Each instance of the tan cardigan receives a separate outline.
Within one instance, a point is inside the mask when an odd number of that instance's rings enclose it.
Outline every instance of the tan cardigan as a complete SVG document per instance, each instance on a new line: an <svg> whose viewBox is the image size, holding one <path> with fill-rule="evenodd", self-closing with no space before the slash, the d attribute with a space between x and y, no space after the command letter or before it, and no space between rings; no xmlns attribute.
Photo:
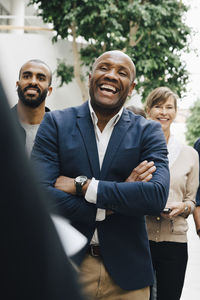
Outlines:
<svg viewBox="0 0 200 300"><path fill-rule="evenodd" d="M174 201L180 201L187 202L188 206L191 206L191 213L193 212L195 205L195 197L199 183L199 159L197 151L190 146L183 145L178 156L175 161L170 168L170 188L168 200L167 202ZM164 218L160 216L146 216L147 229L149 240L157 242L167 241L180 242L187 242L187 234L188 226L187 221L185 217L180 215L170 220Z"/></svg>

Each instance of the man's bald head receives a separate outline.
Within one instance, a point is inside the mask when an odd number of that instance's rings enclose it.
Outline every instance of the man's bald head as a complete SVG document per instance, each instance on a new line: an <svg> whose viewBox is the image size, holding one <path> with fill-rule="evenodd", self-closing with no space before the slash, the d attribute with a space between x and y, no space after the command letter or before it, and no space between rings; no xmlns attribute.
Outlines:
<svg viewBox="0 0 200 300"><path fill-rule="evenodd" d="M95 68L96 64L101 60L102 60L104 56L111 55L117 59L121 56L124 56L127 60L132 66L132 71L133 77L132 79L133 83L136 77L136 69L135 65L130 57L125 53L119 50L110 50L112 51L107 51L100 55L95 61L93 65L92 71L92 73Z"/></svg>

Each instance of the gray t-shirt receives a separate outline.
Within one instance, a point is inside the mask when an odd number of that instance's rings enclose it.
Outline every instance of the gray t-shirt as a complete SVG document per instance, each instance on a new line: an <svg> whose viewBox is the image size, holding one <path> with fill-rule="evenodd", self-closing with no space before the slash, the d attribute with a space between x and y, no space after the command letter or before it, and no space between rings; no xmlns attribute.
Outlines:
<svg viewBox="0 0 200 300"><path fill-rule="evenodd" d="M21 125L24 129L26 133L26 142L25 147L29 157L30 157L31 153L34 143L36 135L38 129L40 124L36 124L32 125L31 124L23 123L21 121Z"/></svg>

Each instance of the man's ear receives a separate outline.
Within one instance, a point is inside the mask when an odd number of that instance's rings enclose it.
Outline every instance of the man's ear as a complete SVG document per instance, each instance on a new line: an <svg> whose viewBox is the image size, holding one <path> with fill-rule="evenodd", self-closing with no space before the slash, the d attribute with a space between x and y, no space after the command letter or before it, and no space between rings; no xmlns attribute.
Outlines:
<svg viewBox="0 0 200 300"><path fill-rule="evenodd" d="M16 89L19 85L19 81L17 81L16 84Z"/></svg>
<svg viewBox="0 0 200 300"><path fill-rule="evenodd" d="M48 87L48 96L50 96L52 92L53 88L51 87L52 86Z"/></svg>
<svg viewBox="0 0 200 300"><path fill-rule="evenodd" d="M133 82L130 87L129 90L128 96L131 96L132 92L136 85L137 84Z"/></svg>

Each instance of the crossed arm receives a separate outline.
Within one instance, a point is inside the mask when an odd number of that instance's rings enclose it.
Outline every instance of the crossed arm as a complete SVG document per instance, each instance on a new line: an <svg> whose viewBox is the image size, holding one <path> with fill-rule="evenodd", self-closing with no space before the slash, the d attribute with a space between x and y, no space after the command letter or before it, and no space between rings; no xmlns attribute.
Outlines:
<svg viewBox="0 0 200 300"><path fill-rule="evenodd" d="M150 181L153 175L152 175L156 170L156 168L153 161L149 162L145 161L141 162L136 168L134 168L129 176L125 181L126 182L132 182L141 181L146 182ZM54 187L64 192L74 195L76 194L76 190L74 182L74 178L72 178L65 176L59 176L56 181ZM167 213L161 213L161 216L167 219L172 219L170 218L175 217L180 214L185 213L189 214L191 208L188 206L183 202L174 202L169 206L170 205L166 206L171 209L171 212L166 214ZM83 194L84 196L86 192L91 181L91 179L89 179L85 185L83 187ZM114 213L110 210L107 210L106 213L108 215ZM186 209L187 207L188 211L186 213Z"/></svg>
<svg viewBox="0 0 200 300"><path fill-rule="evenodd" d="M138 144L142 147L140 156L136 146L135 153L137 157L131 160L132 164L140 158L145 161L131 172L124 182L97 180L98 189L93 203L91 198L87 200L86 197L91 195L93 185L90 181L84 186L83 197L76 195L74 180L75 175L80 175L78 169L83 171L86 167L86 175L91 174L88 168L88 165L79 160L82 163L80 167L75 165L75 169L71 170L74 165L80 144L82 145L82 140L77 139L74 145L75 136L71 134L72 128L74 133L79 134L75 126L74 119L72 124L69 122L70 116L65 118L68 122L64 122L63 112L48 113L45 117L37 133L32 153L32 160L37 171L40 184L44 187L52 211L57 211L65 217L73 221L93 223L96 217L96 209L112 210L121 214L134 215L157 214L162 210L165 204L168 193L169 177L169 172L167 164L167 151L165 142L161 127L156 123L151 123L146 124L142 132L142 136ZM149 168L153 167L152 172L142 175L148 168L140 172L140 168L144 163ZM70 174L70 177L59 176L64 175ZM66 141L66 135L70 138ZM86 152L83 152L83 156L86 156ZM126 157L130 159L130 155ZM65 131L65 136L62 135ZM73 149L70 145L73 145Z"/></svg>
<svg viewBox="0 0 200 300"><path fill-rule="evenodd" d="M155 172L156 168L153 161L149 162L145 161L141 162L136 168L134 168L129 176L126 180L126 182L133 182L140 181L147 182L152 178L152 174ZM65 176L59 176L56 181L54 187L60 190L70 194L75 195L76 194L76 190L74 182L74 178L72 178ZM83 194L84 196L86 192L89 185L91 181L91 179L89 179L85 185L83 187Z"/></svg>

